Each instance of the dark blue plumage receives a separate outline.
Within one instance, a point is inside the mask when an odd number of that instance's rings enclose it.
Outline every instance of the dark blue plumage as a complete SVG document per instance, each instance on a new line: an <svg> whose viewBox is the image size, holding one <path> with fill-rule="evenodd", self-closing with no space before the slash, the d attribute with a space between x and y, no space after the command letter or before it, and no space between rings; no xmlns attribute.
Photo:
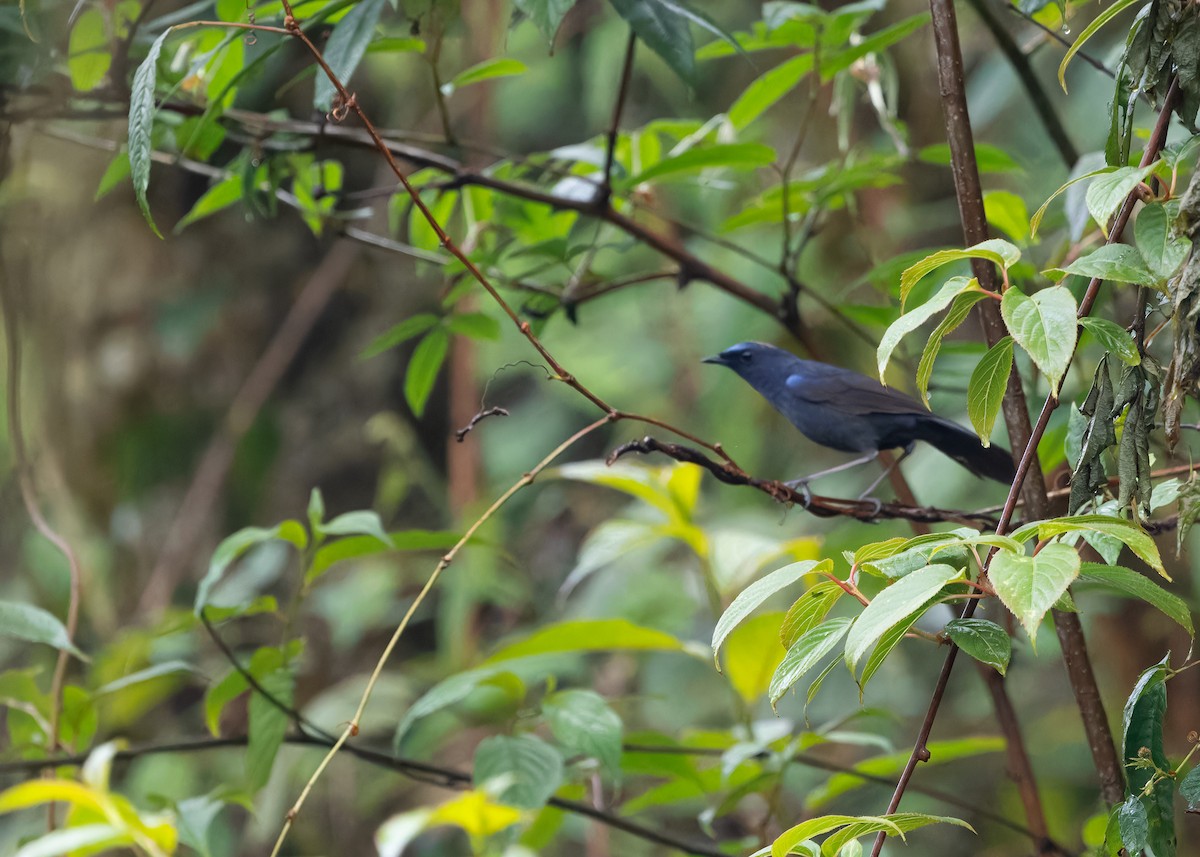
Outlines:
<svg viewBox="0 0 1200 857"><path fill-rule="evenodd" d="M819 362L801 359L786 351L762 342L743 342L703 361L725 366L735 371L812 442L843 452L870 453L865 461L881 450L902 448L909 452L916 441L925 441L979 476L1010 484L1015 474L1011 454L999 446L984 447L973 432L928 411L921 403L860 373Z"/></svg>

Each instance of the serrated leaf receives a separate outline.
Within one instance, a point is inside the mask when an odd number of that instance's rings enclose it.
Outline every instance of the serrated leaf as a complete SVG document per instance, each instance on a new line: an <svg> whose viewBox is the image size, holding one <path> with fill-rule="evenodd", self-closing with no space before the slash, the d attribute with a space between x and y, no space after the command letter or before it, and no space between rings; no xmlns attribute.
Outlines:
<svg viewBox="0 0 1200 857"><path fill-rule="evenodd" d="M785 649L789 649L802 636L822 621L845 592L839 584L825 579L816 583L795 601L786 613L779 632L781 643Z"/></svg>
<svg viewBox="0 0 1200 857"><path fill-rule="evenodd" d="M548 42L552 43L564 17L575 4L577 0L514 0L515 6L531 20L543 34Z"/></svg>
<svg viewBox="0 0 1200 857"><path fill-rule="evenodd" d="M916 375L917 386L924 403L929 408L928 387L936 358L939 353L944 338L952 332L966 319L974 305L987 297L982 291L970 291L957 296L946 315L930 335L920 358Z"/></svg>
<svg viewBox="0 0 1200 857"><path fill-rule="evenodd" d="M1080 570L1079 583L1096 585L1113 592L1138 598L1155 608L1182 627L1194 638L1195 631L1188 603L1159 586L1138 572L1121 566L1092 563L1083 563Z"/></svg>
<svg viewBox="0 0 1200 857"><path fill-rule="evenodd" d="M89 661L88 657L73 644L64 624L50 612L31 604L4 600L0 602L0 635L29 642L48 645L71 654L83 661Z"/></svg>
<svg viewBox="0 0 1200 857"><path fill-rule="evenodd" d="M1149 824L1146 809L1138 795L1132 793L1116 810L1119 829L1122 843L1129 854L1140 854L1148 843Z"/></svg>
<svg viewBox="0 0 1200 857"><path fill-rule="evenodd" d="M931 600L884 633L865 661L860 675L855 678L859 689L859 700L861 705L865 694L865 690L871 678L881 668L892 651L908 633L911 628L921 617L933 601Z"/></svg>
<svg viewBox="0 0 1200 857"><path fill-rule="evenodd" d="M1043 272L1049 278L1057 281L1069 274L1073 274L1110 281L1160 287L1160 283L1148 269L1138 251L1131 246L1119 244L1103 245L1080 257L1064 268L1049 269Z"/></svg>
<svg viewBox="0 0 1200 857"><path fill-rule="evenodd" d="M286 734L290 720L289 715L255 690L250 697L248 724L248 737L245 764L247 788L256 792L265 785L270 776L276 756ZM276 700L283 705L290 706L293 701L293 677L290 669L282 668L258 677L259 684Z"/></svg>
<svg viewBox="0 0 1200 857"><path fill-rule="evenodd" d="M991 262L1006 270L1020 259L1021 253L1019 249L1009 242L1001 239L991 239L965 249L948 249L932 253L902 272L900 286L900 299L903 306L912 290L921 279L938 268L956 261L981 258Z"/></svg>
<svg viewBox="0 0 1200 857"><path fill-rule="evenodd" d="M1138 0L1117 0L1106 8L1082 30L1077 38L1068 49L1062 60L1058 69L1058 80L1065 93L1067 90L1065 75L1066 69L1070 62L1092 36L1110 20L1125 9L1134 4Z"/></svg>
<svg viewBox="0 0 1200 857"><path fill-rule="evenodd" d="M1141 357L1136 344L1130 333L1118 324L1107 319L1093 316L1087 316L1080 319L1079 323L1093 336L1106 351L1120 359L1128 365L1135 366L1140 363Z"/></svg>
<svg viewBox="0 0 1200 857"><path fill-rule="evenodd" d="M970 289L979 289L978 281L973 278L955 277L949 280L924 304L903 314L890 325L881 339L876 356L879 375L882 380L892 354L904 336L916 330L936 314L947 307L960 295Z"/></svg>
<svg viewBox="0 0 1200 857"><path fill-rule="evenodd" d="M991 435L1002 406L1013 364L1013 338L1005 335L983 355L973 371L968 384L967 400L968 416L984 447L990 447Z"/></svg>
<svg viewBox="0 0 1200 857"><path fill-rule="evenodd" d="M1191 242L1187 237L1175 233L1165 207L1162 203L1154 203L1141 209L1135 222L1135 240L1141 257L1158 282L1164 282L1172 277L1187 258L1191 249Z"/></svg>
<svg viewBox="0 0 1200 857"><path fill-rule="evenodd" d="M536 809L542 807L562 782L564 772L562 756L555 748L535 736L529 735L509 736L499 735L484 739L478 746L475 753L472 779L477 788L485 788L489 782L501 778L507 783L496 797L503 803L523 809Z"/></svg>
<svg viewBox="0 0 1200 857"><path fill-rule="evenodd" d="M610 0L611 4L643 43L660 56L679 77L690 84L694 80L695 63L693 42L687 19L682 17L657 0Z"/></svg>
<svg viewBox="0 0 1200 857"><path fill-rule="evenodd" d="M956 618L947 623L945 631L952 641L968 655L980 662L993 667L1002 675L1006 674L1012 651L1011 639L1006 631L998 625L988 620Z"/></svg>
<svg viewBox="0 0 1200 857"><path fill-rule="evenodd" d="M851 857L854 853L861 854L861 848L857 852L845 850L857 843L858 838L876 833L883 829L878 822L868 820L847 825L830 836L822 843L821 857ZM881 817L900 829L902 838L904 834L931 824L950 824L975 832L967 822L956 818L911 812L891 814Z"/></svg>
<svg viewBox="0 0 1200 857"><path fill-rule="evenodd" d="M1166 684L1169 654L1158 663L1143 671L1126 702L1123 713L1122 752L1126 773L1128 794L1139 795L1147 811L1147 844L1156 854L1173 855L1175 851L1174 808L1174 784L1170 778L1160 778L1147 795L1146 789L1155 773L1154 768L1165 771L1172 768L1164 750L1164 722L1167 699ZM1152 763L1153 767L1145 767L1146 762Z"/></svg>
<svg viewBox="0 0 1200 857"><path fill-rule="evenodd" d="M334 27L323 52L327 64L341 82L349 88L350 80L367 50L387 0L359 0ZM335 92L334 84L322 71L318 71L314 89L313 109L324 113L330 110Z"/></svg>
<svg viewBox="0 0 1200 857"><path fill-rule="evenodd" d="M720 617L713 632L712 643L713 656L719 670L719 650L721 645L735 627L774 594L789 586L808 574L832 570L832 561L827 559L821 561L807 560L793 563L771 572L748 586L738 595Z"/></svg>
<svg viewBox="0 0 1200 857"><path fill-rule="evenodd" d="M611 773L619 773L622 750L622 720L600 695L590 690L568 690L551 694L542 702L542 709L548 725L557 742L571 755L593 756Z"/></svg>
<svg viewBox="0 0 1200 857"><path fill-rule="evenodd" d="M839 643L850 627L852 620L848 617L838 617L821 623L805 633L789 648L772 676L768 690L770 703L774 711L777 702L785 694L808 672L812 669Z"/></svg>
<svg viewBox="0 0 1200 857"><path fill-rule="evenodd" d="M1078 575L1081 563L1077 550L1072 546L1060 543L1050 543L1034 556L1026 556L1004 551L995 554L989 568L989 578L997 594L1026 630L1035 649L1037 628L1043 618Z"/></svg>
<svg viewBox="0 0 1200 857"><path fill-rule="evenodd" d="M894 823L884 817L829 815L808 820L783 832L772 844L770 853L772 857L787 857L797 845L816 836L829 832L853 823L878 825L880 829L904 837L901 829Z"/></svg>
<svg viewBox="0 0 1200 857"><path fill-rule="evenodd" d="M1188 802L1188 812L1195 812L1200 803L1200 765L1195 765L1182 779L1179 784L1179 790L1182 797Z"/></svg>
<svg viewBox="0 0 1200 857"><path fill-rule="evenodd" d="M157 64L162 47L172 28L168 28L153 42L147 55L135 72L131 90L128 129L128 148L131 172L136 196L141 212L156 236L163 237L155 224L149 208L147 196L150 175L151 157L151 139L155 109L155 92L157 77Z"/></svg>
<svg viewBox="0 0 1200 857"><path fill-rule="evenodd" d="M893 583L878 594L856 619L847 636L845 651L845 660L852 673L856 671L858 662L877 641L892 627L903 620L928 601L950 582L960 577L962 572L953 566L942 564L932 564L912 572Z"/></svg>
<svg viewBox="0 0 1200 857"><path fill-rule="evenodd" d="M1029 297L1014 285L1005 291L1001 303L1001 313L1007 328L1015 340L1029 355L1035 364L1049 379L1055 395L1073 356L1077 337L1077 309L1074 297L1069 290L1062 286L1046 288Z"/></svg>
<svg viewBox="0 0 1200 857"><path fill-rule="evenodd" d="M1161 162L1157 161L1145 167L1122 167L1099 176L1089 185L1085 197L1087 208L1091 216L1107 237L1108 220L1131 192L1155 170L1159 167Z"/></svg>
<svg viewBox="0 0 1200 857"><path fill-rule="evenodd" d="M422 416L448 351L449 343L449 335L443 327L434 327L418 344L414 351L406 371L404 388L405 398L414 415L418 418Z"/></svg>
<svg viewBox="0 0 1200 857"><path fill-rule="evenodd" d="M1027 541L1035 535L1040 539L1045 539L1066 533L1081 531L1093 531L1107 534L1118 539L1167 580L1171 580L1164 567L1156 544L1151 536L1133 521L1108 515L1093 514L1051 519L1023 525L1011 533L1011 537L1019 541Z"/></svg>
<svg viewBox="0 0 1200 857"><path fill-rule="evenodd" d="M1041 222L1051 202L1060 195L1076 184L1095 177L1113 172L1116 168L1104 166L1072 178L1056 189L1045 201L1034 214L1030 222L1030 231L1031 237L1035 237Z"/></svg>

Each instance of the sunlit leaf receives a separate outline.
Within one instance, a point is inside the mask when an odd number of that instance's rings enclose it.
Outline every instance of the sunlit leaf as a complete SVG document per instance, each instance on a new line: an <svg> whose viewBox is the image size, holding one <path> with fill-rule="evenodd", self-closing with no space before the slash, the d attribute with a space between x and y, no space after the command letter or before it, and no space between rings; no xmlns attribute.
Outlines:
<svg viewBox="0 0 1200 857"><path fill-rule="evenodd" d="M968 416L983 445L990 448L991 435L1002 406L1013 364L1013 338L1006 335L994 344L980 360L973 371L968 384L967 401Z"/></svg>
<svg viewBox="0 0 1200 857"><path fill-rule="evenodd" d="M881 339L876 356L878 372L882 381L892 354L904 336L916 330L936 314L949 306L961 294L971 289L979 289L978 281L973 278L955 277L949 280L925 303L905 313L889 326Z"/></svg>
<svg viewBox="0 0 1200 857"><path fill-rule="evenodd" d="M948 249L935 252L905 270L901 275L900 290L900 299L903 307L910 292L921 279L936 269L957 261L979 258L992 262L1003 269L1007 269L1019 261L1021 254L1019 249L1009 242L999 239L991 239L965 249Z"/></svg>
<svg viewBox="0 0 1200 857"><path fill-rule="evenodd" d="M787 651L771 679L769 687L769 700L773 709L778 701L807 673L835 648L849 629L852 620L846 616L825 621L801 635Z"/></svg>
<svg viewBox="0 0 1200 857"><path fill-rule="evenodd" d="M855 672L859 661L867 652L888 630L927 602L945 586L962 575L961 570L946 564L931 564L901 578L887 587L877 595L856 619L847 636L845 651L845 660L851 672Z"/></svg>
<svg viewBox="0 0 1200 857"><path fill-rule="evenodd" d="M1062 286L1046 288L1029 297L1014 285L1005 291L1001 303L1001 311L1005 324L1013 338L1028 354L1041 371L1046 374L1056 395L1060 382L1068 367L1074 352L1077 335L1076 302L1070 291Z"/></svg>
<svg viewBox="0 0 1200 857"><path fill-rule="evenodd" d="M1028 633L1035 648L1037 628L1042 619L1078 575L1080 567L1080 558L1076 549L1068 544L1050 543L1034 556L1021 555L1003 551L996 553L989 568L989 578L996 593L1017 618Z"/></svg>
<svg viewBox="0 0 1200 857"><path fill-rule="evenodd" d="M806 560L788 565L771 572L750 585L739 594L720 617L713 632L712 643L713 654L719 665L718 654L722 643L733 629L771 596L794 583L805 575L832 570L832 560L819 561Z"/></svg>

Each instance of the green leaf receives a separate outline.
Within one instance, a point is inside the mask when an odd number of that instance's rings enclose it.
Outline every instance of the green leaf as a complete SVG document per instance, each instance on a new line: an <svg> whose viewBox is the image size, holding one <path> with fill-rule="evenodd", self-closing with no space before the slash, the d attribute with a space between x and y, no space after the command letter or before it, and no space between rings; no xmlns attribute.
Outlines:
<svg viewBox="0 0 1200 857"><path fill-rule="evenodd" d="M170 660L125 675L107 683L98 688L94 692L96 696L115 692L134 685L181 673L200 675L199 670L193 665L181 660Z"/></svg>
<svg viewBox="0 0 1200 857"><path fill-rule="evenodd" d="M1133 521L1109 515L1092 514L1058 518L1026 524L1011 533L1011 537L1019 541L1027 541L1035 535L1040 539L1046 539L1069 532L1090 531L1107 534L1119 540L1167 580L1171 580L1164 567L1157 547L1152 537Z"/></svg>
<svg viewBox="0 0 1200 857"><path fill-rule="evenodd" d="M131 91L128 128L128 152L135 193L140 209L155 235L162 238L150 212L147 197L150 176L151 154L151 139L155 109L155 91L157 76L157 65L162 46L172 29L168 28L154 41L146 57L136 70Z"/></svg>
<svg viewBox="0 0 1200 857"><path fill-rule="evenodd" d="M1188 257L1192 245L1188 238L1175 232L1163 203L1153 203L1142 208L1135 222L1135 239L1142 258L1159 283L1165 282L1173 276Z"/></svg>
<svg viewBox="0 0 1200 857"><path fill-rule="evenodd" d="M255 690L250 697L248 724L248 738L245 764L247 788L256 792L267 783L277 754L286 734L290 720L289 715ZM260 685L277 700L285 706L291 706L293 701L293 676L289 668L280 668L258 678Z"/></svg>
<svg viewBox="0 0 1200 857"><path fill-rule="evenodd" d="M533 735L505 736L500 735L487 738L480 742L475 752L472 778L476 788L482 788L491 781L501 778L507 783L496 797L500 802L523 809L536 809L542 807L562 783L564 772L562 755L553 747Z"/></svg>
<svg viewBox="0 0 1200 857"><path fill-rule="evenodd" d="M900 299L903 306L915 285L929 273L952 262L977 258L981 258L991 262L1006 270L1020 260L1021 253L1019 249L1009 242L999 239L991 239L965 249L948 249L934 252L902 272L900 287Z"/></svg>
<svg viewBox="0 0 1200 857"><path fill-rule="evenodd" d="M1106 236L1108 220L1131 192L1155 170L1159 167L1161 162L1157 161L1145 167L1122 167L1097 177L1088 187L1085 198L1087 207L1090 214Z"/></svg>
<svg viewBox="0 0 1200 857"><path fill-rule="evenodd" d="M433 314L423 313L412 316L397 324L384 333L374 338L360 356L361 360L369 358L391 349L411 339L424 333L438 324L439 318Z"/></svg>
<svg viewBox="0 0 1200 857"><path fill-rule="evenodd" d="M964 321L975 304L988 296L981 291L970 291L957 296L946 315L936 327L927 341L919 362L916 376L917 386L924 403L929 408L928 387L936 358L940 351L943 339L959 326Z"/></svg>
<svg viewBox="0 0 1200 857"><path fill-rule="evenodd" d="M1012 654L1012 642L1007 632L1000 626L988 620L956 618L947 623L945 632L953 642L967 654L978 661L995 668L1001 675L1005 675Z"/></svg>
<svg viewBox="0 0 1200 857"><path fill-rule="evenodd" d="M1031 235L1035 237L1042 220L1051 202L1075 184L1095 177L1113 172L1115 168L1106 166L1072 178L1058 188L1039 208L1034 214L1030 221Z"/></svg>
<svg viewBox="0 0 1200 857"><path fill-rule="evenodd" d="M1149 825L1146 808L1137 794L1131 794L1116 810L1121 839L1126 851L1131 854L1140 854L1148 843Z"/></svg>
<svg viewBox="0 0 1200 857"><path fill-rule="evenodd" d="M133 846L135 841L127 824L116 825L105 823L88 823L73 827L51 831L26 842L20 849L14 852L14 857L56 857L60 855L91 854L123 850L119 846Z"/></svg>
<svg viewBox="0 0 1200 857"><path fill-rule="evenodd" d="M186 227L227 207L238 201L242 198L242 177L238 175L231 175L210 187L193 205L189 212L176 224L174 231L177 234L183 231Z"/></svg>
<svg viewBox="0 0 1200 857"><path fill-rule="evenodd" d="M1167 772L1173 768L1165 753L1163 732L1167 695L1168 654L1158 663L1144 671L1135 685L1124 707L1122 753L1126 771L1128 795L1140 795L1147 812L1147 843L1156 855L1175 855L1173 780L1161 777L1147 795L1145 790L1154 774L1154 768Z"/></svg>
<svg viewBox="0 0 1200 857"><path fill-rule="evenodd" d="M614 774L620 771L622 748L622 721L600 695L590 690L567 690L551 694L543 700L542 709L547 723L555 739L570 756L580 755L596 758L606 770Z"/></svg>
<svg viewBox="0 0 1200 857"><path fill-rule="evenodd" d="M906 635L914 624L919 620L934 600L930 600L888 630L874 647L865 662L861 673L856 679L859 689L859 700L861 705L863 700L866 688L871 678L882 666L892 651Z"/></svg>
<svg viewBox="0 0 1200 857"><path fill-rule="evenodd" d="M989 191L984 194L985 215L988 222L1006 234L1013 240L1019 243L1026 243L1030 235L1030 219L1025 201L1019 196L1007 191Z"/></svg>
<svg viewBox="0 0 1200 857"><path fill-rule="evenodd" d="M1195 812L1200 803L1200 765L1194 765L1179 783L1179 789L1181 796L1188 802L1188 812Z"/></svg>
<svg viewBox="0 0 1200 857"><path fill-rule="evenodd" d="M72 86L76 91L86 92L96 88L104 81L111 65L112 59L107 16L99 7L92 7L82 12L74 24L69 37L67 66Z"/></svg>
<svg viewBox="0 0 1200 857"><path fill-rule="evenodd" d="M848 617L839 617L823 622L805 633L790 647L772 676L769 688L769 698L773 711L778 700L792 688L796 682L817 665L842 639L850 627L852 620Z"/></svg>
<svg viewBox="0 0 1200 857"><path fill-rule="evenodd" d="M1110 20L1125 9L1134 4L1138 0L1117 0L1106 8L1081 31L1079 36L1067 51L1062 60L1058 69L1058 80L1064 91L1067 91L1065 80L1065 71L1071 60L1082 48L1089 39Z"/></svg>
<svg viewBox="0 0 1200 857"><path fill-rule="evenodd" d="M848 634L845 651L845 660L852 673L856 671L859 660L887 631L927 602L945 586L962 575L961 570L946 564L932 564L911 573L891 584L877 595L856 619Z"/></svg>
<svg viewBox="0 0 1200 857"><path fill-rule="evenodd" d="M418 418L422 416L447 353L449 344L449 335L443 327L435 327L420 341L414 351L406 371L404 388L405 398L414 415Z"/></svg>
<svg viewBox="0 0 1200 857"><path fill-rule="evenodd" d="M481 62L462 71L449 81L443 84L441 88L443 95L450 96L459 89L474 84L494 79L519 75L527 71L528 67L522 62L513 58L497 57Z"/></svg>
<svg viewBox="0 0 1200 857"><path fill-rule="evenodd" d="M779 630L784 614L778 610L753 616L738 626L730 635L724 646L724 671L732 687L747 706L752 705L769 690L772 678L786 653L778 642Z"/></svg>
<svg viewBox="0 0 1200 857"><path fill-rule="evenodd" d="M548 42L552 44L563 19L567 13L575 4L577 0L514 0L516 8L528 17L544 35Z"/></svg>
<svg viewBox="0 0 1200 857"><path fill-rule="evenodd" d="M727 144L714 144L690 149L676 156L666 158L654 164L639 174L622 182L621 187L629 187L668 176L677 176L691 174L712 168L734 168L746 170L769 165L776 159L776 153L771 147L757 143L731 143Z"/></svg>
<svg viewBox="0 0 1200 857"><path fill-rule="evenodd" d="M903 837L902 831L894 822L888 821L886 817L830 815L811 819L784 831L772 844L770 853L772 857L787 857L795 846L814 837L837 829L853 823L874 824L883 830Z"/></svg>
<svg viewBox="0 0 1200 857"><path fill-rule="evenodd" d="M773 571L751 584L738 595L720 617L713 632L712 643L713 656L719 670L720 666L718 654L720 647L728 635L737 625L771 596L809 574L832 570L832 561L827 559L821 561L807 560L793 563Z"/></svg>
<svg viewBox="0 0 1200 857"><path fill-rule="evenodd" d="M730 124L738 131L742 131L767 110L794 89L812 69L814 56L810 53L804 53L789 59L768 71L751 83L731 106L727 114Z"/></svg>
<svg viewBox="0 0 1200 857"><path fill-rule="evenodd" d="M795 601L787 612L779 630L780 641L785 649L789 649L802 636L822 621L845 592L839 584L829 580L824 580L816 583Z"/></svg>
<svg viewBox="0 0 1200 857"><path fill-rule="evenodd" d="M931 19L929 13L923 12L904 19L869 35L841 50L834 52L831 57L822 61L819 68L823 82L828 82L841 72L849 68L862 57L875 53L880 53L922 27Z"/></svg>
<svg viewBox="0 0 1200 857"><path fill-rule="evenodd" d="M1078 321L1087 332L1091 334L1107 352L1119 358L1128 365L1135 366L1140 363L1141 357L1136 344L1130 333L1118 324L1107 319L1093 316L1085 316Z"/></svg>
<svg viewBox="0 0 1200 857"><path fill-rule="evenodd" d="M211 590L219 581L228 567L248 550L259 544L278 539L289 542L302 551L307 545L307 538L303 527L295 520L287 520L273 528L248 527L238 531L227 537L219 544L212 557L207 573L198 586L194 607L195 614L199 616L208 602Z"/></svg>
<svg viewBox="0 0 1200 857"><path fill-rule="evenodd" d="M127 148L123 148L108 165L98 184L93 201L98 201L108 194L118 185L130 176L131 170Z"/></svg>
<svg viewBox="0 0 1200 857"><path fill-rule="evenodd" d="M1053 543L1046 545L1036 556L1026 556L1003 551L995 554L989 568L989 578L999 597L1025 628L1036 650L1036 630L1044 616L1065 592L1080 571L1080 558L1076 548L1065 544Z"/></svg>
<svg viewBox="0 0 1200 857"><path fill-rule="evenodd" d="M694 77L695 63L693 42L687 19L682 17L659 0L609 0L619 15L627 22L638 38L660 56L675 73L686 82L691 83Z"/></svg>
<svg viewBox="0 0 1200 857"><path fill-rule="evenodd" d="M882 829L877 822L864 821L847 825L827 838L822 845L821 852L822 857L857 857L863 853L860 847L857 851L847 850L854 845L858 845L856 840L861 837L877 833ZM900 828L903 834L931 824L951 824L974 832L973 828L962 819L911 812L891 814L881 817Z"/></svg>
<svg viewBox="0 0 1200 857"><path fill-rule="evenodd" d="M446 321L446 328L452 333L464 335L476 339L497 340L500 336L500 324L495 318L483 313L474 312L472 313L462 313L450 316Z"/></svg>
<svg viewBox="0 0 1200 857"><path fill-rule="evenodd" d="M1014 286L1005 290L1001 303L1001 312L1006 325L1016 342L1025 350L1036 365L1049 379L1055 396L1073 355L1077 336L1077 320L1075 299L1069 290L1061 285L1041 290L1030 297Z"/></svg>
<svg viewBox="0 0 1200 857"><path fill-rule="evenodd" d="M0 635L30 642L48 645L71 654L83 661L89 661L88 657L73 644L65 626L51 613L34 605L4 600L0 604Z"/></svg>
<svg viewBox="0 0 1200 857"><path fill-rule="evenodd" d="M980 173L1022 172L1022 167L1003 149L992 145L976 143L975 147L976 163ZM942 166L950 166L952 162L950 147L947 143L939 143L924 147L917 154L917 159L925 163Z"/></svg>
<svg viewBox="0 0 1200 857"><path fill-rule="evenodd" d="M204 721L213 737L220 737L220 719L225 707L231 702L249 689L249 684L245 676L237 670L231 670L222 680L209 686L204 696Z"/></svg>
<svg viewBox="0 0 1200 857"><path fill-rule="evenodd" d="M394 549L393 541L384 528L378 514L371 510L357 510L340 515L327 523L320 526L319 531L322 535L331 536L363 535L375 538L386 550Z"/></svg>
<svg viewBox="0 0 1200 857"><path fill-rule="evenodd" d="M334 27L323 52L329 67L341 82L349 88L350 80L364 55L373 36L386 0L358 0L349 11ZM324 112L330 111L335 92L334 85L327 75L319 69L314 89L313 107L315 111Z"/></svg>
<svg viewBox="0 0 1200 857"><path fill-rule="evenodd" d="M1159 287L1159 281L1147 268L1140 254L1135 248L1121 244L1103 245L1080 257L1064 268L1049 269L1043 272L1048 277L1054 280L1060 280L1068 274L1074 274L1103 280Z"/></svg>
<svg viewBox="0 0 1200 857"><path fill-rule="evenodd" d="M1125 567L1095 563L1082 563L1079 580L1079 584L1094 584L1110 591L1140 599L1157 609L1182 627L1194 638L1195 634L1191 613L1187 602L1159 586L1141 574Z"/></svg>
<svg viewBox="0 0 1200 857"><path fill-rule="evenodd" d="M1002 406L1013 364L1013 338L1006 335L994 344L980 360L973 371L968 384L967 402L968 416L983 445L989 448L991 435Z"/></svg>
<svg viewBox="0 0 1200 857"><path fill-rule="evenodd" d="M556 653L606 651L683 651L687 648L682 641L664 632L636 625L624 619L589 619L557 623L543 628L522 640L505 646L488 658L485 664L490 665L539 654Z"/></svg>
<svg viewBox="0 0 1200 857"><path fill-rule="evenodd" d="M979 289L978 281L973 278L955 277L947 281L930 300L918 307L905 313L889 326L881 339L876 354L879 377L883 379L890 357L904 336L914 331L936 314L947 307L961 294L971 289Z"/></svg>

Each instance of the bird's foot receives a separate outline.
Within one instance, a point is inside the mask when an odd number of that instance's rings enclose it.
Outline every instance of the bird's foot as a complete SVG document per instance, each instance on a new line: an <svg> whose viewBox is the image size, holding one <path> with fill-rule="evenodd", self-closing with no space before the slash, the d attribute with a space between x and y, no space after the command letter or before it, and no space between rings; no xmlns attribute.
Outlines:
<svg viewBox="0 0 1200 857"><path fill-rule="evenodd" d="M813 496L809 488L807 479L798 479L781 483L788 488L800 494L803 498L801 504L804 508L808 508L812 501Z"/></svg>
<svg viewBox="0 0 1200 857"><path fill-rule="evenodd" d="M870 518L874 518L879 515L882 510L883 504L878 498L872 497L860 496L858 501L866 501L873 504L873 508L868 517Z"/></svg>

